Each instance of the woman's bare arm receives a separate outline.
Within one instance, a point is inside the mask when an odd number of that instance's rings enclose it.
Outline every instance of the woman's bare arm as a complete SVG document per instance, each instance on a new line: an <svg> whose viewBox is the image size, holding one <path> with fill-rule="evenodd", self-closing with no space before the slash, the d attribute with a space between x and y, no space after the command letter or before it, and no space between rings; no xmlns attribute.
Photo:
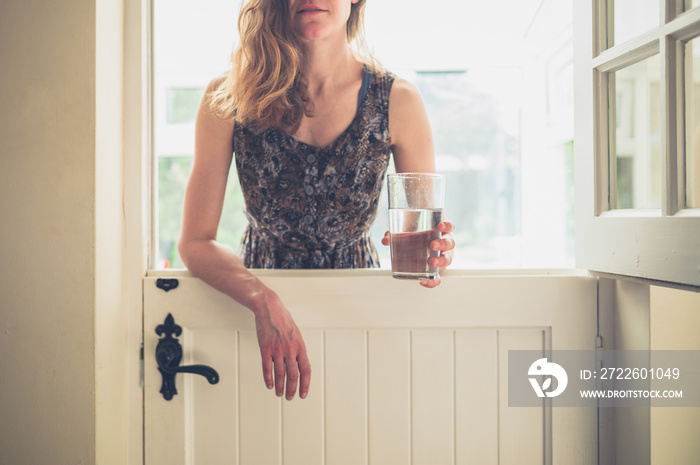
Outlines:
<svg viewBox="0 0 700 465"><path fill-rule="evenodd" d="M291 316L277 295L246 269L240 259L230 250L217 242L217 231L221 215L229 169L232 162L232 146L233 122L225 121L213 114L209 106L207 96L218 85L217 81L211 81L198 110L195 127L195 155L192 169L186 189L179 249L183 262L192 273L213 287L250 309L254 314L259 345L261 351L264 381L268 388L274 387L278 396L286 394L287 399L293 398L299 381L299 393L302 398L306 397L309 387L311 370L302 336Z"/></svg>
<svg viewBox="0 0 700 465"><path fill-rule="evenodd" d="M392 87L389 104L389 128L391 136L391 146L396 172L420 172L435 173L435 155L433 138L426 110L421 96L417 88L412 84L401 78L396 78ZM451 262L451 252L455 246L455 242L450 234L454 229L454 225L448 221L442 221L437 228L443 233L443 238L431 242L431 249L442 252L439 257L432 258L431 266L446 268ZM424 281L420 283L426 287L434 287L440 284L440 279L432 281ZM389 245L390 239L387 233L381 242L385 245Z"/></svg>

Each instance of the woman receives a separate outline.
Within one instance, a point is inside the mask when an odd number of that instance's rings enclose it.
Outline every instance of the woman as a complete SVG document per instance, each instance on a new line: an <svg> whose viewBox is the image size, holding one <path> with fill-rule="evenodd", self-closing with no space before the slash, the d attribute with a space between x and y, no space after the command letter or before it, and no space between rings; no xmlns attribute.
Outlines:
<svg viewBox="0 0 700 465"><path fill-rule="evenodd" d="M311 369L300 332L280 298L249 272L247 268L337 268L377 266L376 252L366 232L375 216L379 191L392 152L397 172L435 172L433 142L422 99L414 86L361 60L349 45L361 30L365 0L251 0L242 8L239 23L241 42L233 57L233 68L226 77L211 82L198 111L195 133L195 159L187 188L179 250L184 263L195 275L253 311L262 359L264 382L280 396L293 399L299 381L299 394L302 399L308 394ZM215 241L233 152L250 222L242 244L242 259ZM432 249L450 252L455 246L449 234L431 244ZM433 266L446 267L451 261L449 253L434 259ZM447 235L453 230L453 224L444 221L438 228ZM438 280L420 283L428 288L440 284ZM388 233L381 242L389 244Z"/></svg>

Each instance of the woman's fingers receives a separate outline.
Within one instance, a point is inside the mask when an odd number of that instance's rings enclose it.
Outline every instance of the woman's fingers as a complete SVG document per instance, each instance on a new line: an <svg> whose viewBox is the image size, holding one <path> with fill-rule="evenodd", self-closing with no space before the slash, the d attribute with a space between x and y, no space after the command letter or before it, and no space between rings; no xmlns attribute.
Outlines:
<svg viewBox="0 0 700 465"><path fill-rule="evenodd" d="M280 397L284 395L289 400L293 399L299 386L300 397L306 397L309 388L311 369L303 339L301 333L288 312L282 306L265 314L256 315L256 329L261 353L264 382L270 390L274 387L276 395Z"/></svg>
<svg viewBox="0 0 700 465"><path fill-rule="evenodd" d="M384 235L381 240L381 244L385 246L389 246L390 244L390 231L386 231Z"/></svg>
<svg viewBox="0 0 700 465"><path fill-rule="evenodd" d="M450 253L443 252L440 256L430 258L430 265L433 267L442 269L448 267L452 262L452 257Z"/></svg>
<svg viewBox="0 0 700 465"><path fill-rule="evenodd" d="M297 362L294 358L294 360L285 360L285 364L287 369L286 389L285 394L287 400L292 400L296 392L298 379L298 373Z"/></svg>
<svg viewBox="0 0 700 465"><path fill-rule="evenodd" d="M310 365L304 344L301 342L297 349L296 353L292 351L285 357L286 373L286 385L285 396L287 400L292 400L297 392L297 385L301 378L299 394L303 399L308 392L308 388L310 381Z"/></svg>
<svg viewBox="0 0 700 465"><path fill-rule="evenodd" d="M430 265L437 268L443 269L449 266L452 262L452 255L456 244L454 238L450 235L455 229L455 225L449 221L443 221L438 224L438 229L442 234L440 239L433 240L430 244L430 249L441 252L439 256L430 258ZM420 281L420 285L427 288L434 288L440 285L441 281L439 277L437 279ZM390 232L387 230L382 238L381 243L386 246L390 246Z"/></svg>
<svg viewBox="0 0 700 465"><path fill-rule="evenodd" d="M269 358L263 362L264 379L267 387L270 389L274 387L276 395L280 398L283 394L287 400L292 400L297 392L297 385L299 388L299 396L303 398L307 397L310 385L311 367L305 350L298 354L295 360L291 361L286 357L281 354L273 359Z"/></svg>
<svg viewBox="0 0 700 465"><path fill-rule="evenodd" d="M299 395L302 399L307 397L309 389L310 384L311 372L311 366L307 355L305 350L297 357L297 362L299 370L300 379L299 386Z"/></svg>
<svg viewBox="0 0 700 465"><path fill-rule="evenodd" d="M432 241L430 245L431 249L437 251L449 251L454 249L455 245L455 240L449 235L440 238Z"/></svg>
<svg viewBox="0 0 700 465"><path fill-rule="evenodd" d="M428 280L422 281L421 280L420 285L427 288L434 288L440 285L441 281L439 277L433 280Z"/></svg>
<svg viewBox="0 0 700 465"><path fill-rule="evenodd" d="M262 362L263 376L265 384L268 389L272 389L274 387L273 368L273 361L269 351L263 351L261 354Z"/></svg>
<svg viewBox="0 0 700 465"><path fill-rule="evenodd" d="M452 252L455 246L455 241L449 236L431 242L431 249L437 251L441 252L439 256L430 258L430 265L434 267L443 268L448 267L452 262Z"/></svg>
<svg viewBox="0 0 700 465"><path fill-rule="evenodd" d="M454 239L450 233L455 229L454 224L448 221L443 221L438 225L438 229L443 233L442 237L431 242L430 246L432 250L439 251L441 252L440 256L431 258L430 261L431 266L443 269L450 265L452 262L452 252L454 249L456 244ZM434 287L440 283L430 286L425 287Z"/></svg>
<svg viewBox="0 0 700 465"><path fill-rule="evenodd" d="M442 221L438 226L438 230L445 234L448 234L454 231L455 227L455 226L452 222L448 221Z"/></svg>
<svg viewBox="0 0 700 465"><path fill-rule="evenodd" d="M275 392L278 397L282 396L284 392L285 379L286 369L286 365L282 354L278 354L275 358L274 363L275 385Z"/></svg>

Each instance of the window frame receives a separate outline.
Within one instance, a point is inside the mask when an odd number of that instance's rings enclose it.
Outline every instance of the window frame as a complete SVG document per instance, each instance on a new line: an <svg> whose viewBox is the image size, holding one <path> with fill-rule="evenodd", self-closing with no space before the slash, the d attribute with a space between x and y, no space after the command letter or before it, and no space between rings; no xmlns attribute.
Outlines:
<svg viewBox="0 0 700 465"><path fill-rule="evenodd" d="M682 3L677 0L660 0L661 16L659 26L623 43L606 47L606 38L612 34L608 19L613 10L614 0L590 0L586 2L574 2L575 131L576 189L576 266L593 272L632 277L692 287L700 287L700 209L685 209L685 104L683 43L700 35L700 7L682 13ZM610 195L615 192L611 182L614 172L610 165L610 127L615 104L609 105L609 74L654 54L660 55L661 71L660 76L663 161L661 174L662 202L660 210L610 210Z"/></svg>

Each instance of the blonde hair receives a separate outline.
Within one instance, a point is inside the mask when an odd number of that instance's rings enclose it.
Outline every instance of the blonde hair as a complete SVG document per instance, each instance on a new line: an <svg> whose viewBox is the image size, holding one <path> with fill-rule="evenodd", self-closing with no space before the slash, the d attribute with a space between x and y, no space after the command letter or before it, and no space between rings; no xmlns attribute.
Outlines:
<svg viewBox="0 0 700 465"><path fill-rule="evenodd" d="M210 97L210 105L215 114L224 119L232 119L237 123L279 127L295 133L303 115L312 116L313 106L308 94L307 84L301 73L303 58L301 48L291 29L287 0L248 0L241 8L238 23L240 43L231 56L232 68ZM363 19L366 0L360 0L352 6L346 29L348 43L355 43L356 50L367 57L368 65L376 69L376 64L364 48Z"/></svg>

